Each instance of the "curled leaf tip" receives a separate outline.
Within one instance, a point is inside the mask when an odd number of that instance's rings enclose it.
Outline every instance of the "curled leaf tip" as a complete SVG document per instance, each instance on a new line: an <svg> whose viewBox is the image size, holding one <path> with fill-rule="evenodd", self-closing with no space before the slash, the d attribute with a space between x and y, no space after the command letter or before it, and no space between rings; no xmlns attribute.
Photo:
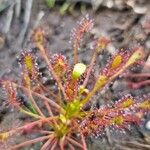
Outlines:
<svg viewBox="0 0 150 150"><path fill-rule="evenodd" d="M131 65L135 63L137 61L143 58L144 56L143 48L139 47L140 48L136 48L135 51L129 59L127 63L127 65Z"/></svg>

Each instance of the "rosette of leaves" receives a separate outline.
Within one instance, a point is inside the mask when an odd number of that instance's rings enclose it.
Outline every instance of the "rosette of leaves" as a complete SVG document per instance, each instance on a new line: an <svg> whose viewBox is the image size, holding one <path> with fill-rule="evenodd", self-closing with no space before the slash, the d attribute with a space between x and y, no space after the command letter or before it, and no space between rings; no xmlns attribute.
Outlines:
<svg viewBox="0 0 150 150"><path fill-rule="evenodd" d="M38 137L29 140L16 145L8 145L10 150L15 150L38 142L42 142L41 150L52 149L59 149L63 150L68 149L87 149L86 140L87 136L97 136L107 128L111 128L119 130L126 130L133 124L140 124L145 114L149 113L150 109L150 100L148 96L141 99L136 99L129 95L124 96L115 103L112 103L111 97L108 104L100 106L100 108L95 110L85 109L88 103L93 100L97 93L103 90L107 90L106 86L113 81L126 70L143 58L143 49L140 47L135 48L130 51L124 50L120 50L109 59L105 67L100 70L93 84L89 89L87 86L96 62L98 56L107 46L110 41L107 38L103 37L94 40L93 53L91 60L89 64L84 64L78 57L78 51L81 45L84 35L92 29L94 22L87 14L78 24L76 28L73 29L72 34L73 63L70 65L64 55L58 54L50 54L46 48L46 39L43 30L39 29L36 29L32 37L33 42L39 51L38 58L29 50L22 53L20 62L21 68L20 80L16 81L8 80L1 80L0 82L6 92L7 101L10 105L23 113L30 116L33 120L11 130L0 133L0 141L6 145L7 140L12 136L19 133L21 134L25 133L28 134L39 133ZM55 91L49 86L45 86L41 80L41 75L38 68L37 59L39 58L46 64L49 74L55 82ZM17 96L19 91L25 94L29 105L24 105Z"/></svg>

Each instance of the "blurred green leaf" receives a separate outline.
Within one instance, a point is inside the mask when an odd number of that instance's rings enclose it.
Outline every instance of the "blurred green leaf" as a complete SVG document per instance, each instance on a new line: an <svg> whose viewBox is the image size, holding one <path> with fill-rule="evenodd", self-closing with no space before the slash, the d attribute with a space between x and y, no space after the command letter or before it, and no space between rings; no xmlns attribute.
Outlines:
<svg viewBox="0 0 150 150"><path fill-rule="evenodd" d="M71 4L69 2L65 2L61 7L60 10L60 14L64 15L67 11L69 8Z"/></svg>
<svg viewBox="0 0 150 150"><path fill-rule="evenodd" d="M55 0L45 0L46 5L50 8L54 7L55 3Z"/></svg>

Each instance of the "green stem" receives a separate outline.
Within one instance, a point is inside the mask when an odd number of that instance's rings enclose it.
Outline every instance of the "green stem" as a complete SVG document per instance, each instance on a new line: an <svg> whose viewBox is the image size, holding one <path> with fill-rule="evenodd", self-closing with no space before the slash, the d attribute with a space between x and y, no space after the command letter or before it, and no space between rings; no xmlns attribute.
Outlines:
<svg viewBox="0 0 150 150"><path fill-rule="evenodd" d="M33 117L37 119L42 118L44 118L40 116L31 112L25 110L21 108L18 109L21 111L21 112Z"/></svg>

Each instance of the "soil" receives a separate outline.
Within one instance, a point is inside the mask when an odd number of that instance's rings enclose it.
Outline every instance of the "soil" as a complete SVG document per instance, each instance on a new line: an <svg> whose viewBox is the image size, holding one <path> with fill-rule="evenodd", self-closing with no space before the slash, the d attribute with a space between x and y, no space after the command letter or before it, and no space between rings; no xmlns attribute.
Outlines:
<svg viewBox="0 0 150 150"><path fill-rule="evenodd" d="M145 52L145 62L147 62L150 56L150 26L145 26L148 21L150 25L150 5L149 1L145 2L141 7L147 8L147 11L140 13L135 12L133 8L125 6L124 8L120 9L116 7L109 8L104 5L99 7L98 11L94 11L89 3L78 3L73 12L67 12L62 16L59 11L61 6L57 4L53 9L49 9L42 0L40 0L37 2L33 1L33 6L32 8L30 21L24 38L22 43L20 40L20 33L24 26L24 23L22 18L25 10L24 5L22 5L21 13L18 19L14 14L9 31L6 33L4 33L4 28L10 5L1 11L0 12L0 78L5 79L11 79L15 80L18 78L19 70L18 61L17 57L21 54L22 49L34 49L34 46L30 40L30 37L34 28L39 26L46 30L47 42L47 48L50 52L55 53L60 53L66 55L68 61L72 62L72 53L70 41L70 34L75 25L79 19L86 14L89 14L90 17L94 19L95 25L91 33L83 42L81 51L79 51L79 56L80 60L86 63L90 62L92 52L90 48L92 44L92 38L95 39L96 37L103 36L107 37L111 39L111 43L103 54L99 56L98 63L98 67L103 67L109 56L113 54L117 50L122 48L127 49L132 49L133 47L142 46ZM89 149L94 150L113 150L125 149L127 148L117 146L113 143L111 143L112 139L114 138L119 141L123 140L128 141L138 141L143 140L143 135L150 138L150 132L144 129L144 122L142 125L133 128L131 132L124 133L114 132L109 133L109 138L103 135L97 138L91 137L87 140ZM20 126L24 120L30 119L25 116L12 108L6 106L5 108L6 102L2 89L1 88L0 95L0 131L6 130L16 126ZM149 85L136 90L128 88L124 80L116 80L111 86L111 90L101 96L100 94L100 98L110 101L110 95L113 100L119 98L125 94L130 93L134 96L140 97L144 95L149 95ZM148 72L150 71L140 66L137 70L131 70L131 72ZM24 140L28 137L23 136L19 138L19 141L15 141L12 139L8 142L13 143L17 143ZM87 5L87 9L82 12L79 6L83 4ZM44 13L44 14L41 20L37 22L39 13ZM26 149L38 150L39 145L35 145L34 147L30 148L29 147ZM134 147L131 145L130 149L139 149L139 147ZM150 115L147 115L145 121L150 119ZM140 149L145 150L149 148L140 147ZM92 105L94 105L98 103L101 104L99 100ZM146 144L150 146L150 140ZM1 144L0 149L2 149Z"/></svg>

